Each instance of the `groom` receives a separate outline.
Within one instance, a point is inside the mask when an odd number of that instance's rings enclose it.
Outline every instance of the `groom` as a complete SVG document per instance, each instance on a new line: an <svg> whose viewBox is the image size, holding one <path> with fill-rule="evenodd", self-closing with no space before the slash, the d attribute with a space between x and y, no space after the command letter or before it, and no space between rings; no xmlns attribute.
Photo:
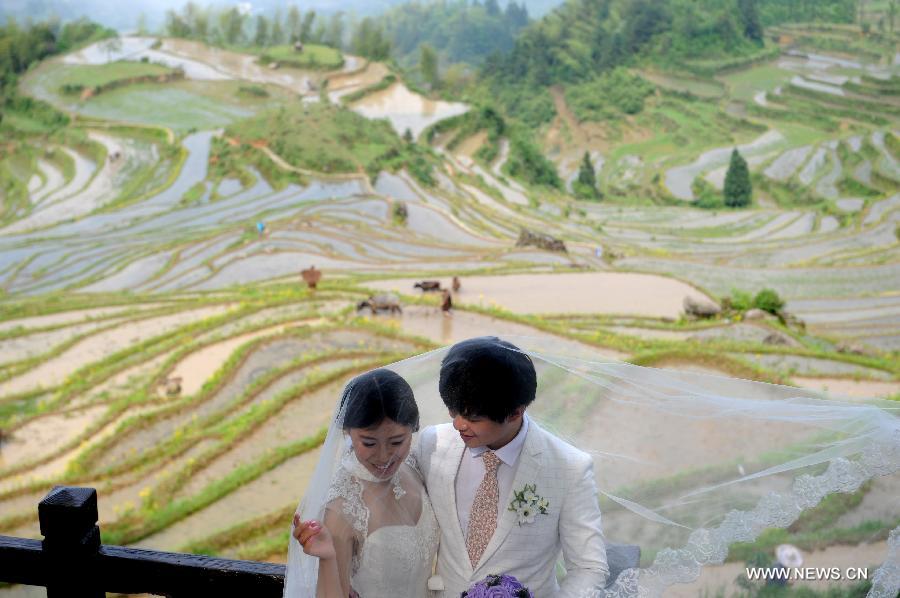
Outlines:
<svg viewBox="0 0 900 598"><path fill-rule="evenodd" d="M442 532L435 577L428 583L441 597L454 598L489 574L510 574L528 587L536 598L588 598L605 585L608 569L591 457L538 427L526 414L526 407L536 398L536 372L530 358L517 347L496 337L479 337L455 344L442 361L438 390L454 421L422 430L417 458ZM561 584L557 584L555 565L561 552L567 573Z"/></svg>

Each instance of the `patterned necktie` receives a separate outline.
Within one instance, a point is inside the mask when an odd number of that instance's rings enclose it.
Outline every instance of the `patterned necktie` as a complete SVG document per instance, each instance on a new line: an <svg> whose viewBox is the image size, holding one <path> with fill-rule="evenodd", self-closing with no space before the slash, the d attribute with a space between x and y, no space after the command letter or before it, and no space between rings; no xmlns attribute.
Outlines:
<svg viewBox="0 0 900 598"><path fill-rule="evenodd" d="M469 557L473 568L476 566L495 531L498 517L499 488L497 477L497 470L501 461L493 451L488 450L483 455L485 474L478 488L471 508L468 526L466 543Z"/></svg>

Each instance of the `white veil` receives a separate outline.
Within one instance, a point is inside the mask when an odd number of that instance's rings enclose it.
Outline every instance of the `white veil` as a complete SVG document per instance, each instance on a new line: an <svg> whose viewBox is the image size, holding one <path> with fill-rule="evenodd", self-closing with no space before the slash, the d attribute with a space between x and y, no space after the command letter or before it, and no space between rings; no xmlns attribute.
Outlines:
<svg viewBox="0 0 900 598"><path fill-rule="evenodd" d="M835 400L815 391L698 373L647 368L604 359L587 349L574 353L570 344L554 346L545 339L503 337L530 355L538 373L537 399L528 408L529 416L545 429L593 455L605 536L611 542L640 546L642 556L640 567L626 570L605 590L607 596L660 596L669 586L697 581L704 567L723 563L730 554L755 545L765 549L769 538L792 540L797 522L833 494L863 492L876 480L893 482L900 474L900 422L896 402ZM900 587L900 500L883 501L858 527L872 537L887 539L886 549L868 578L873 584L868 596L895 598ZM443 423L449 419L436 387L445 347L386 367L404 377L414 390L422 426ZM299 511L302 519L321 518L333 477L345 449L339 408ZM298 542L290 542L285 598L315 596L317 560L304 556ZM836 531L857 539L860 534L843 528ZM870 508L864 500L854 503L858 509ZM877 563L859 562L861 568Z"/></svg>

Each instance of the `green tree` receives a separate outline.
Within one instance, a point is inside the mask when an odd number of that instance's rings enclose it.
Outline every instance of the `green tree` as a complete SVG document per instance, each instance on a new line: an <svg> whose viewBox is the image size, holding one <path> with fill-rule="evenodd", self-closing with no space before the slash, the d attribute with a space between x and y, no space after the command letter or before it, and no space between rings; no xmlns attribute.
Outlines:
<svg viewBox="0 0 900 598"><path fill-rule="evenodd" d="M182 18L189 32L188 36L200 39L205 39L207 33L206 28L206 20L201 16L204 12L200 6L193 2L188 2L182 10Z"/></svg>
<svg viewBox="0 0 900 598"><path fill-rule="evenodd" d="M746 161L735 148L732 153L730 163L725 177L724 186L724 200L726 206L733 207L743 207L750 204L752 196L752 186L748 166Z"/></svg>
<svg viewBox="0 0 900 598"><path fill-rule="evenodd" d="M381 26L372 18L366 16L358 25L352 36L351 43L351 50L356 54L374 60L384 60L389 57L391 49L391 45L390 41L386 36Z"/></svg>
<svg viewBox="0 0 900 598"><path fill-rule="evenodd" d="M756 0L738 0L738 9L745 36L758 43L763 43L763 28L760 22L756 4Z"/></svg>
<svg viewBox="0 0 900 598"><path fill-rule="evenodd" d="M438 67L438 57L434 48L430 45L426 43L420 46L420 54L419 69L423 79L432 89L438 88L440 83Z"/></svg>
<svg viewBox="0 0 900 598"><path fill-rule="evenodd" d="M146 14L142 12L138 15L136 27L138 35L144 36L149 34L147 23L147 19Z"/></svg>
<svg viewBox="0 0 900 598"><path fill-rule="evenodd" d="M120 36L116 36L108 39L102 42L102 49L106 52L107 56L107 63L112 62L112 55L121 51L122 47L122 42Z"/></svg>
<svg viewBox="0 0 900 598"><path fill-rule="evenodd" d="M269 27L268 20L265 16L261 14L257 16L255 36L254 37L254 44L258 47L266 47L269 42Z"/></svg>
<svg viewBox="0 0 900 598"><path fill-rule="evenodd" d="M226 43L230 45L238 44L243 39L244 15L236 8L231 8L220 15L220 19L221 27Z"/></svg>
<svg viewBox="0 0 900 598"><path fill-rule="evenodd" d="M596 175L592 161L589 152L585 151L579 170L577 178L573 185L573 191L577 197L584 199L600 199L602 196L597 187Z"/></svg>
<svg viewBox="0 0 900 598"><path fill-rule="evenodd" d="M300 40L301 26L301 15L299 10L296 5L291 5L288 11L286 21L288 38L291 43L293 43Z"/></svg>
<svg viewBox="0 0 900 598"><path fill-rule="evenodd" d="M316 13L313 9L304 14L300 28L299 35L299 40L304 43L310 42L313 34L313 27L316 17Z"/></svg>
<svg viewBox="0 0 900 598"><path fill-rule="evenodd" d="M784 302L780 297L775 290L766 288L759 291L753 300L754 307L773 314L777 314L784 306Z"/></svg>
<svg viewBox="0 0 900 598"><path fill-rule="evenodd" d="M175 11L170 9L166 13L165 19L166 23L165 29L168 36L179 38L185 38L190 36L190 28L181 15Z"/></svg>
<svg viewBox="0 0 900 598"><path fill-rule="evenodd" d="M207 10L199 9L195 16L193 26L194 36L199 39L205 41L209 39L210 35L210 31L209 22L210 16Z"/></svg>
<svg viewBox="0 0 900 598"><path fill-rule="evenodd" d="M284 31L282 23L282 15L280 9L277 9L273 18L270 39L270 43L273 45L279 45L284 43Z"/></svg>
<svg viewBox="0 0 900 598"><path fill-rule="evenodd" d="M343 47L344 35L344 28L343 13L339 12L332 15L329 19L326 36L324 41L328 45L339 49Z"/></svg>

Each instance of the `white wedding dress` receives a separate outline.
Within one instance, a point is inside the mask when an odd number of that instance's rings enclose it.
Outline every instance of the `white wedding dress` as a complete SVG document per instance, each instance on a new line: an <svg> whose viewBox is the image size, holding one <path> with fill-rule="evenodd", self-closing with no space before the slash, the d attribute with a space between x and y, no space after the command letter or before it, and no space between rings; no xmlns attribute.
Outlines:
<svg viewBox="0 0 900 598"><path fill-rule="evenodd" d="M389 482L378 480L361 465L351 450L342 460L342 466L336 473L328 494L329 507L338 509L354 530L354 553L350 568L352 589L362 598L421 598L428 596L427 581L430 576L439 541L439 530L433 510L419 473L410 459L403 463Z"/></svg>

